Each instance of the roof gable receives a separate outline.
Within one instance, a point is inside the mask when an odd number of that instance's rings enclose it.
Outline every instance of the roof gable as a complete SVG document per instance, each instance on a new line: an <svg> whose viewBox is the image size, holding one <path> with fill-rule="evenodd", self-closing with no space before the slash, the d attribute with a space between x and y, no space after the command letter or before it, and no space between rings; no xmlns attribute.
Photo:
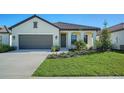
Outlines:
<svg viewBox="0 0 124 93"><path fill-rule="evenodd" d="M15 28L15 27L20 25L36 17L37 18L53 26L59 29L61 29L59 27L53 24L42 18L36 15L34 15L30 17L14 25L8 28L10 29Z"/></svg>
<svg viewBox="0 0 124 93"><path fill-rule="evenodd" d="M96 31L100 30L100 28L91 26L82 25L69 23L61 22L53 23L49 22L46 20L36 15L34 15L30 17L14 25L8 28L10 29L15 28L15 27L20 25L36 17L37 18L55 27L59 29L60 30L98 30Z"/></svg>

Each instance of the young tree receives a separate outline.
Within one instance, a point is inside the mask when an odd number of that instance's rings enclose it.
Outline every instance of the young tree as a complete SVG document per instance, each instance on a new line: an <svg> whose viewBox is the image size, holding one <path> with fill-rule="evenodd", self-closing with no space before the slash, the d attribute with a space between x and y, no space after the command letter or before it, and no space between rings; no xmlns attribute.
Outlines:
<svg viewBox="0 0 124 93"><path fill-rule="evenodd" d="M105 51L111 48L111 44L110 35L109 29L107 27L107 22L104 22L104 28L102 30L99 41L101 42L101 48L104 52Z"/></svg>

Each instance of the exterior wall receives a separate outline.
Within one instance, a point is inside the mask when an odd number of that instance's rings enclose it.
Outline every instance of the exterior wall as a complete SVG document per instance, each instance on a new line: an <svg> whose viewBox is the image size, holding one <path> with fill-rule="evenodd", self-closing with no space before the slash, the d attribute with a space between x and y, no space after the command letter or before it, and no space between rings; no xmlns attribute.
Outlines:
<svg viewBox="0 0 124 93"><path fill-rule="evenodd" d="M44 35L53 35L53 45L59 45L59 37L60 39L59 34L59 29L41 20L37 18L34 18L24 23L19 25L16 27L12 29L12 46L17 47L18 50L19 46L19 40L18 39L19 35L23 35L27 34L25 35L30 34L28 35L33 34L38 35L36 34L41 35L39 34ZM33 28L33 22L38 22L38 28ZM14 36L15 38L16 39L13 38Z"/></svg>
<svg viewBox="0 0 124 93"><path fill-rule="evenodd" d="M111 33L111 39L113 47L113 49L120 49L120 45L124 45L124 30L120 31L114 32ZM117 39L118 37L118 41Z"/></svg>
<svg viewBox="0 0 124 93"><path fill-rule="evenodd" d="M96 40L99 40L99 36L96 36Z"/></svg>
<svg viewBox="0 0 124 93"><path fill-rule="evenodd" d="M67 37L66 40L67 48L73 48L73 45L71 43L71 37L72 33L76 33L75 34L77 33L77 40L83 40L84 39L84 35L87 34L88 36L88 42L87 46L88 48L92 47L95 48L94 43L94 42L96 39L96 31L77 31L79 30L75 31L75 30L72 31L68 30L70 31L65 30L64 31L60 31L60 33L66 33Z"/></svg>
<svg viewBox="0 0 124 93"><path fill-rule="evenodd" d="M0 33L0 36L2 36L2 44L9 45L10 45L10 35L7 33Z"/></svg>

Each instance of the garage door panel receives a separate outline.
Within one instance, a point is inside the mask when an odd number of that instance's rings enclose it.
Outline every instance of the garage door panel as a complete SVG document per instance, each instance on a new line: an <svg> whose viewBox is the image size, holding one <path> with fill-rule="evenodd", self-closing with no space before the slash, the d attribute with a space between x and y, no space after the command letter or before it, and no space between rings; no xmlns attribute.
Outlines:
<svg viewBox="0 0 124 93"><path fill-rule="evenodd" d="M22 49L47 49L52 47L53 43L53 39L52 35L19 35L19 48Z"/></svg>

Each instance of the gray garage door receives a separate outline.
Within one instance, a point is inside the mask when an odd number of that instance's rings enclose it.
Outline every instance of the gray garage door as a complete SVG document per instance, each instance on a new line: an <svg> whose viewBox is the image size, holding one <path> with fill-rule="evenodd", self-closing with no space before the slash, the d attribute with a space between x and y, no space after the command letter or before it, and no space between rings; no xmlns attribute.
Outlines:
<svg viewBox="0 0 124 93"><path fill-rule="evenodd" d="M52 35L19 35L19 48L22 49L48 49L52 47L53 43L53 39Z"/></svg>

